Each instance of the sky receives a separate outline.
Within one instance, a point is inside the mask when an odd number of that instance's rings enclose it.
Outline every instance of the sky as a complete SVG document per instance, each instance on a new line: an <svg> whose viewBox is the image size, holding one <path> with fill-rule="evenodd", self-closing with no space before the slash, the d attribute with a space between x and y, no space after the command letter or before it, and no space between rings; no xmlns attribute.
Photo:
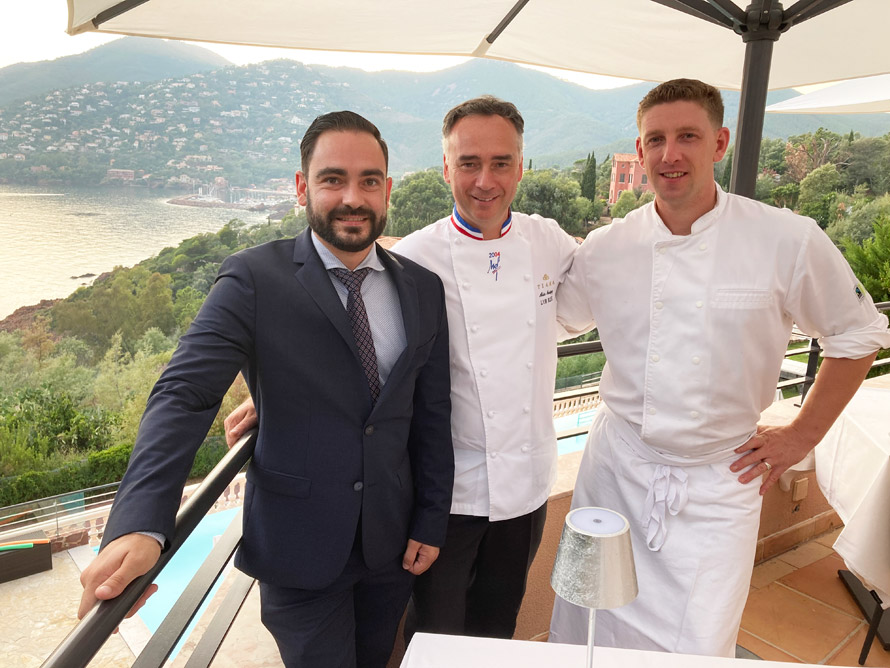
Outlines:
<svg viewBox="0 0 890 668"><path fill-rule="evenodd" d="M90 32L70 37L65 31L67 27L67 3L63 0L16 0L14 4L8 0L3 3L0 25L0 68L16 63L49 60L82 52L121 37ZM441 56L418 56L346 53L195 43L199 46L215 51L237 65L278 58L293 58L307 64L354 67L370 71L388 69L419 71L432 71L446 68L465 62L469 58ZM586 87L595 89L610 88L632 84L634 80L535 67L533 68Z"/></svg>

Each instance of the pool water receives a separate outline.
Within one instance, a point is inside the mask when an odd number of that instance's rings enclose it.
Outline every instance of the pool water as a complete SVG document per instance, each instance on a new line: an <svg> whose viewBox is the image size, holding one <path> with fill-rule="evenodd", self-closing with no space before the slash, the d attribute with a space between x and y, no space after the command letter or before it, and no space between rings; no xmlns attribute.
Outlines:
<svg viewBox="0 0 890 668"><path fill-rule="evenodd" d="M557 432L570 429L577 427L589 427L593 420L596 413L595 409L554 419L554 427ZM582 450L586 443L587 437L586 433L572 438L563 439L558 441L558 454L562 455Z"/></svg>
<svg viewBox="0 0 890 668"><path fill-rule="evenodd" d="M240 508L233 508L205 516L156 579L158 590L137 613L153 635L161 623L212 550L216 538L223 534L237 514ZM168 657L172 660L178 653L220 585L223 578L219 577L179 642Z"/></svg>

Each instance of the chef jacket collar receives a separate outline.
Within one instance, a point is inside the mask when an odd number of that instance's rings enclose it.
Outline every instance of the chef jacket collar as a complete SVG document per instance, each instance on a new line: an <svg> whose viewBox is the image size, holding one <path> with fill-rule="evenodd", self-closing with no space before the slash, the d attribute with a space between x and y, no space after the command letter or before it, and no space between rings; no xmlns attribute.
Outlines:
<svg viewBox="0 0 890 668"><path fill-rule="evenodd" d="M457 230L466 236L479 240L483 240L483 235L482 231L474 227L462 218L455 205L451 218L452 223ZM499 236L503 237L508 233L512 226L512 211L509 211L507 218L502 225Z"/></svg>
<svg viewBox="0 0 890 668"><path fill-rule="evenodd" d="M720 185L715 183L717 198L715 206L699 218L692 224L691 229L690 236L699 234L710 228L719 218L725 209L727 201L727 197ZM654 202L651 205L660 230L666 237L670 237L674 236L670 230L664 223L657 211Z"/></svg>

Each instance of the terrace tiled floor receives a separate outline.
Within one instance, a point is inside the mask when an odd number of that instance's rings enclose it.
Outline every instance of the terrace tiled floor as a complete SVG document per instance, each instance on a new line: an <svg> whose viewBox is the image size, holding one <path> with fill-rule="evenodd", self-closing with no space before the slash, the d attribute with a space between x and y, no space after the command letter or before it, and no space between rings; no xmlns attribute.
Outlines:
<svg viewBox="0 0 890 668"><path fill-rule="evenodd" d="M841 666L856 666L867 628L860 611L837 575L837 570L844 567L843 561L831 548L840 528L763 563L755 567L750 592L743 617L739 639L740 645L766 660ZM890 666L890 654L875 639L865 666Z"/></svg>
<svg viewBox="0 0 890 668"><path fill-rule="evenodd" d="M836 573L844 564L831 548L837 531L817 538L756 567L739 637L740 645L766 660L839 666L856 666L867 626ZM80 589L78 568L68 551L54 555L54 570L0 585L0 665L28 667L39 665L52 648L60 642L75 622L75 614ZM255 587L221 650L215 665L228 666L252 666L272 668L280 666L272 640L260 623L257 591ZM120 636L114 636L91 665L103 668L131 665L133 653ZM865 666L890 667L890 654L875 641ZM183 666L189 646L173 665ZM133 628L126 636L139 635L139 628Z"/></svg>

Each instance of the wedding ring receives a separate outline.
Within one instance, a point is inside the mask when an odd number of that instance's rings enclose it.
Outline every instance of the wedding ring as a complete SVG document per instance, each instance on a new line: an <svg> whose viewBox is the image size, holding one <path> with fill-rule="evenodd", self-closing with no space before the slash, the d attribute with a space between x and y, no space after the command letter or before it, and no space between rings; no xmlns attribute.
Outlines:
<svg viewBox="0 0 890 668"><path fill-rule="evenodd" d="M762 462L766 467L766 472L767 472L771 471L773 467L772 466L770 463L765 460L762 460Z"/></svg>

